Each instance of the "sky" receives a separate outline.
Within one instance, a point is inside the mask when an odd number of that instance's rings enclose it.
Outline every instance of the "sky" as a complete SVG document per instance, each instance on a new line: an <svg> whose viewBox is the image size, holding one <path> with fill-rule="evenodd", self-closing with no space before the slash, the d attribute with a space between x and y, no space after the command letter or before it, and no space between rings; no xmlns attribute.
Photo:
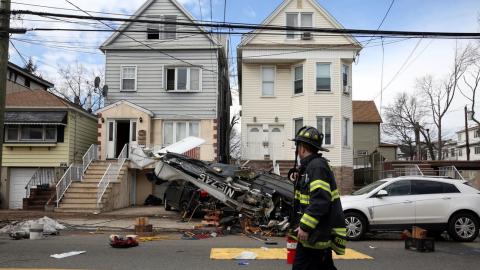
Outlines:
<svg viewBox="0 0 480 270"><path fill-rule="evenodd" d="M353 67L353 100L375 100L378 108L382 108L388 105L399 92L415 93L415 80L428 74L440 79L449 72L454 56L455 46L464 46L466 41L420 39L404 40L389 44L392 40L386 38L383 52L380 42L373 41L364 48ZM42 76L55 82L58 78L58 67L66 64L78 62L99 72L104 68L104 56L97 47L110 35L106 33L54 32L30 32L24 35L12 35L12 42L25 58L32 57L36 61ZM452 32L479 32L480 4L477 0L395 0L381 28L386 30L437 31ZM346 28L357 29L377 29L392 0L316 0ZM283 0L226 0L226 9L225 18L226 22L261 23ZM92 11L132 14L143 4L144 0L69 0L81 8ZM223 21L224 17L224 0L179 0L197 19ZM79 12L32 6L37 5L74 9L75 8L64 0L12 0L12 9L24 9L62 13L78 13ZM445 119L446 133L451 136L457 130L462 128L463 107L468 102L458 94ZM34 27L86 28L86 25L70 24L59 22L30 21L45 19L38 17L26 16L12 19L12 27ZM10 60L22 66L23 62L14 48L10 46ZM240 36L232 36L231 53L235 56L235 48L240 40ZM383 94L379 95L382 83L382 57L383 59ZM369 38L359 38L360 42ZM212 2L212 15L209 9Z"/></svg>

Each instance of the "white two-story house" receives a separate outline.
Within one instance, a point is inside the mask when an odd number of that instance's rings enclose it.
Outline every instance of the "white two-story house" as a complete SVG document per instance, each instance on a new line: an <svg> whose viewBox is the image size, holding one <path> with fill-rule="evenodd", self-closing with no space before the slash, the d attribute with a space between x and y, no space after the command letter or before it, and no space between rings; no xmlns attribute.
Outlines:
<svg viewBox="0 0 480 270"><path fill-rule="evenodd" d="M228 39L219 35L213 35L200 27L189 25L184 25L180 23L192 23L197 20L177 0L148 0L130 17L136 21L125 23L100 46L106 57L106 84L109 86L105 101L106 106L98 112L98 141L101 159L115 159L127 143L131 147L160 147L169 145L190 136L202 137L206 142L197 149L192 150L189 155L199 159L211 161L215 160L224 161L228 158L229 146L227 131L231 101L228 73ZM145 179L145 171L131 169L129 173L133 179L131 201L141 205L146 197L153 192L154 186Z"/></svg>
<svg viewBox="0 0 480 270"><path fill-rule="evenodd" d="M317 127L324 135L324 145L331 151L323 155L330 161L342 192L349 192L353 185L352 92L352 64L362 48L360 43L350 35L339 35L325 34L309 31L286 31L258 30L243 36L238 49L238 57L239 80L242 110L242 158L246 160L293 160L295 147L289 139L293 138L297 130L305 125ZM284 0L262 24L284 26L326 28L343 28L316 0Z"/></svg>

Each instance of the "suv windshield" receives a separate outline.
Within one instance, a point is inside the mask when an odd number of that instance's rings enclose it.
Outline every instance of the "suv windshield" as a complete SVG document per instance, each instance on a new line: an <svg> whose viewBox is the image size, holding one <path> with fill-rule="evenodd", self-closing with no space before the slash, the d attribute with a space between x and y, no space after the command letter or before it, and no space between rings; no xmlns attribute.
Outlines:
<svg viewBox="0 0 480 270"><path fill-rule="evenodd" d="M387 182L382 180L381 181L377 181L366 186L362 188L357 191L353 192L352 195L361 195L366 194L383 184Z"/></svg>

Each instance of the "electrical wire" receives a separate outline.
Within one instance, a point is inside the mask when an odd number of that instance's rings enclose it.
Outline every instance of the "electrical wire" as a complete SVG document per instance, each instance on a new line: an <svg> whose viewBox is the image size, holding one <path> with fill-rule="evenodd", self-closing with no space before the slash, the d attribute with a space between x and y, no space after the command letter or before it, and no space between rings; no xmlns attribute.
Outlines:
<svg viewBox="0 0 480 270"><path fill-rule="evenodd" d="M378 27L377 26L377 31L380 30L380 29L385 21L395 1L396 0L392 0L385 14ZM373 35L370 40L367 41L365 45L368 45L370 42L375 36L376 35Z"/></svg>
<svg viewBox="0 0 480 270"><path fill-rule="evenodd" d="M13 47L24 63L26 67L28 64L28 63L26 59L19 51L13 42L10 39L10 43Z"/></svg>
<svg viewBox="0 0 480 270"><path fill-rule="evenodd" d="M408 31L376 30L350 29L328 28L304 27L298 27L271 25L248 24L240 23L224 23L218 24L186 22L176 21L176 22L161 20L130 19L114 17L87 16L57 13L41 12L26 10L13 10L9 12L2 12L2 14L21 15L32 15L58 17L69 18L104 21L121 22L136 22L190 26L203 27L211 27L239 29L262 30L266 30L285 31L289 30L298 31L304 31L326 33L347 34L345 35L358 34L362 34L392 36L411 36L435 38L442 37L454 37L457 39L472 38L476 38L480 37L480 33L452 32L430 32ZM31 31L36 29L24 29Z"/></svg>

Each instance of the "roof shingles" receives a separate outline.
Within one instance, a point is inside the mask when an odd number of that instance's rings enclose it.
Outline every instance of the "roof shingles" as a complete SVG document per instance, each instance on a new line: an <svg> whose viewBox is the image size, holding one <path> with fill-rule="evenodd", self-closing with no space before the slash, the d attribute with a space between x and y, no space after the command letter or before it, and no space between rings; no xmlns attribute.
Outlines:
<svg viewBox="0 0 480 270"><path fill-rule="evenodd" d="M374 102L375 101L352 101L352 105L353 123L382 123L382 120L380 115Z"/></svg>

